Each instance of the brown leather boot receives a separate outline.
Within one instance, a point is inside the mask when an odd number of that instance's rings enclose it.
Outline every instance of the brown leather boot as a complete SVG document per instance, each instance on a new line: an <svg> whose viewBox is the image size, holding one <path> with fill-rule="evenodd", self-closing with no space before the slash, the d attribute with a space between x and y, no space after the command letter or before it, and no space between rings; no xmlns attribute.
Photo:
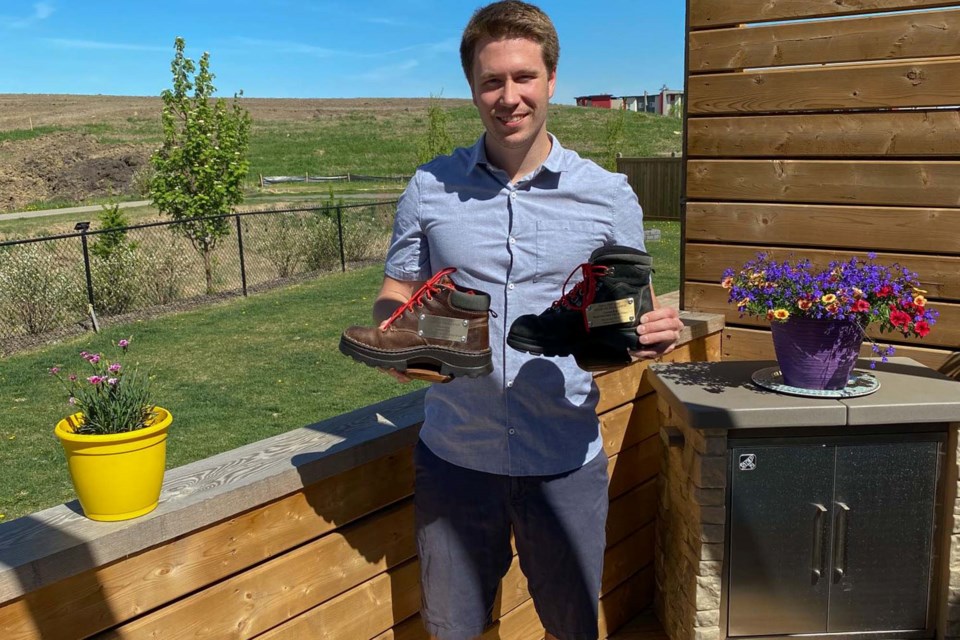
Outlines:
<svg viewBox="0 0 960 640"><path fill-rule="evenodd" d="M449 276L457 270L449 267L440 271L424 285L388 319L386 328L352 326L342 333L339 349L342 353L370 366L396 370L418 378L442 382L458 376L476 377L491 373L492 367L488 320L491 299L487 293L458 287Z"/></svg>

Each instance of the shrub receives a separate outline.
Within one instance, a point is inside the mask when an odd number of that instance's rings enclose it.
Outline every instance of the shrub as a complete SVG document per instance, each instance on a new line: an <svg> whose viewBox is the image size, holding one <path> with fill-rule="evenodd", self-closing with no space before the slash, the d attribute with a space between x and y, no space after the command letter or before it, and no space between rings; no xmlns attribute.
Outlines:
<svg viewBox="0 0 960 640"><path fill-rule="evenodd" d="M71 315L82 316L80 301L85 300L81 272L71 271L61 266L61 258L54 253L48 243L28 243L0 249L0 312L6 319L30 334L41 334L64 325L71 320Z"/></svg>
<svg viewBox="0 0 960 640"><path fill-rule="evenodd" d="M278 277L285 278L293 275L305 260L308 253L308 231L305 221L295 214L277 214L273 216L260 216L255 220L261 224L254 230L254 221L244 220L244 233L252 232L247 237L251 237L254 250L268 260L275 269Z"/></svg>

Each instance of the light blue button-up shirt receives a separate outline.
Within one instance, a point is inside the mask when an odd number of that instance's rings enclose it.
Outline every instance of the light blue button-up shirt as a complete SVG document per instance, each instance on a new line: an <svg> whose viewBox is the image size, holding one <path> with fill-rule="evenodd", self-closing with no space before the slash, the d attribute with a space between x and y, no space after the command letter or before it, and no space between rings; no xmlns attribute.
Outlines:
<svg viewBox="0 0 960 640"><path fill-rule="evenodd" d="M435 384L427 391L421 439L438 456L459 466L491 473L520 476L557 474L580 467L603 450L595 408L599 395L591 374L578 368L573 357L562 358L535 356L511 349L504 340L513 320L526 313L539 314L561 297L564 280L600 246L616 244L644 249L642 211L624 175L611 173L561 146L551 134L552 148L541 167L513 184L506 173L487 161L483 137L472 147L459 149L419 167L399 201L392 240L385 264L385 275L401 281L426 280L445 267L457 268L452 280L463 286L488 293L491 297L490 340L494 372L481 378L457 378L446 384ZM581 279L579 271L570 280L567 291Z"/></svg>

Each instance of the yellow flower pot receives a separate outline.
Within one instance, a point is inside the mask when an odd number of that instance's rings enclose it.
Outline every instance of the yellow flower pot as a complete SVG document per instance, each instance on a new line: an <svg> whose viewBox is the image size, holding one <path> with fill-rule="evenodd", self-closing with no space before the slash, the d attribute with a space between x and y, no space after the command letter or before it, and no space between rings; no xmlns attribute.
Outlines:
<svg viewBox="0 0 960 640"><path fill-rule="evenodd" d="M79 424L83 416L79 413L62 420L56 425L55 432L64 449L72 481L85 516L93 520L112 521L131 519L152 511L158 504L165 468L167 431L172 421L172 415L163 408L155 407L156 415L145 428L125 433L105 435L84 435L74 433L71 424Z"/></svg>

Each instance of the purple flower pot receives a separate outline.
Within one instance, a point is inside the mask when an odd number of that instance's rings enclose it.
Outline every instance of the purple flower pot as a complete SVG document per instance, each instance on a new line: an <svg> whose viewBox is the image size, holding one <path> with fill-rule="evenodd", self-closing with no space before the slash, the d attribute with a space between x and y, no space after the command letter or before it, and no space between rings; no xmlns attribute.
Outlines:
<svg viewBox="0 0 960 640"><path fill-rule="evenodd" d="M785 384L803 389L832 390L844 388L856 363L864 335L862 328L855 321L822 319L791 318L785 322L771 322L773 343L777 359Z"/></svg>

